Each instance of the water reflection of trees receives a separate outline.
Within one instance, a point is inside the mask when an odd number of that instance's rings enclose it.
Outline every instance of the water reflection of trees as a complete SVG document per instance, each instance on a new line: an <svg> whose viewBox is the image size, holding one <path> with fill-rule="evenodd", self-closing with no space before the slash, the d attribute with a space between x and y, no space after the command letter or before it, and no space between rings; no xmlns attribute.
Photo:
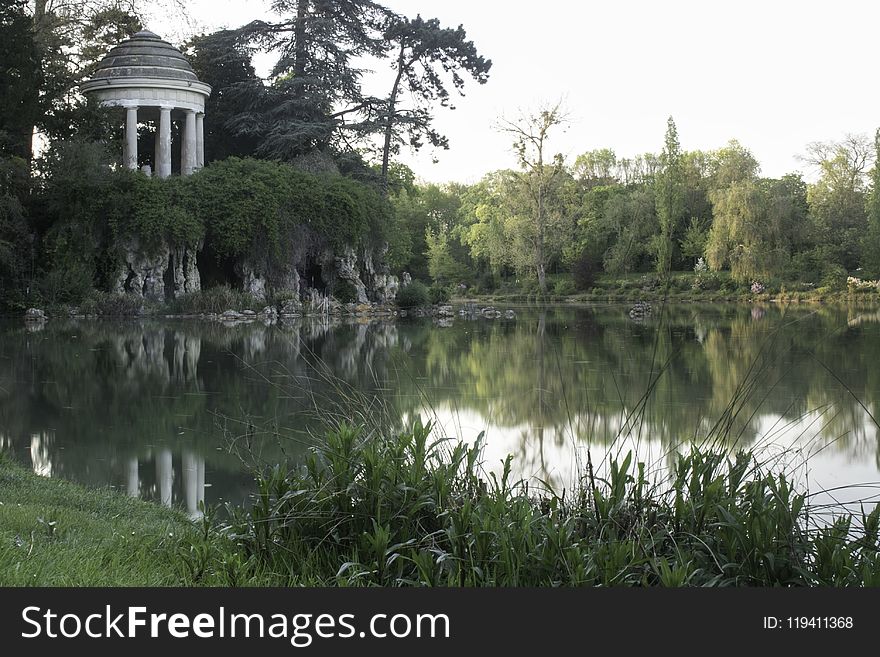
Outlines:
<svg viewBox="0 0 880 657"><path fill-rule="evenodd" d="M745 307L671 309L641 324L630 321L623 310L575 310L554 312L543 340L540 322L519 321L514 324L487 324L475 327L465 336L465 325L428 335L425 361L434 398L456 398L456 403L476 410L503 426L529 425L532 430L522 437L537 449L548 438L558 443L574 435L576 441L609 445L620 437L621 429L672 446L692 436L703 437L721 418L728 419L714 434L726 445L749 446L762 439L761 424L768 416L780 415L787 423L829 406L833 409L804 439L812 438L853 454L878 453L872 419L862 407L875 408L878 392L877 372L871 366L880 348L880 327L863 321L853 326L853 311L825 309L814 311L766 308L758 314Z"/></svg>
<svg viewBox="0 0 880 657"><path fill-rule="evenodd" d="M703 437L727 413L724 444L755 445L769 417L778 416L784 425L821 408L824 415L805 435L855 459L878 458L877 435L871 419L880 389L875 363L880 349L880 315L873 311L822 308L818 310L688 306L656 313L645 322L632 322L623 308L591 309L575 308L523 313L515 320L456 320L451 328L437 328L428 321L389 323L307 321L274 326L252 323L231 327L191 322L50 322L37 334L12 325L0 329L0 433L5 448L28 455L36 469L94 484L112 484L158 501L177 500L198 506L208 478L217 496L240 497L251 485L236 455L224 451L224 417L228 433L262 431L306 436L320 421L315 411L352 402L349 392L379 401L393 418L409 417L426 407L458 409L479 417L486 426L507 432L508 448L534 471L547 472L571 444L609 446L625 434L671 447L692 436ZM278 443L272 435L258 450L264 461L298 458L302 442ZM35 449L31 437L43 435Z"/></svg>

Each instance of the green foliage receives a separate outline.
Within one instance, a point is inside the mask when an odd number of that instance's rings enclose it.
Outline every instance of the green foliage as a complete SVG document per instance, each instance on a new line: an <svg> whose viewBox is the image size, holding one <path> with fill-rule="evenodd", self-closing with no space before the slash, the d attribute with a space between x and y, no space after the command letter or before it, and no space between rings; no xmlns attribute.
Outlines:
<svg viewBox="0 0 880 657"><path fill-rule="evenodd" d="M421 281L415 280L409 284L400 288L396 296L396 302L399 307L404 309L408 309L427 306L432 302L428 288Z"/></svg>
<svg viewBox="0 0 880 657"><path fill-rule="evenodd" d="M563 277L555 281L553 285L553 294L557 296L566 296L574 294L577 290L577 288L573 280L567 277Z"/></svg>
<svg viewBox="0 0 880 657"><path fill-rule="evenodd" d="M27 290L34 276L32 235L28 222L28 214L23 202L27 197L29 186L27 164L22 158L14 156L6 157L0 155L0 288L4 291L0 299L0 308L7 306L19 307L27 303Z"/></svg>
<svg viewBox="0 0 880 657"><path fill-rule="evenodd" d="M585 291L593 287L599 268L590 256L588 252L584 251L580 256L573 261L572 266L572 274L574 286L577 290Z"/></svg>
<svg viewBox="0 0 880 657"><path fill-rule="evenodd" d="M221 160L231 156L244 157L253 155L262 136L255 131L233 131L230 125L237 116L247 111L248 105L264 94L262 82L256 74L251 61L251 53L238 42L235 32L230 30L222 30L211 34L194 37L187 46L186 54L199 80L212 86L212 92L206 102L204 121L204 145L206 162Z"/></svg>
<svg viewBox="0 0 880 657"><path fill-rule="evenodd" d="M596 243L607 245L604 251L604 263L606 271L616 273L645 270L649 261L651 237L658 231L657 217L655 211L655 197L652 189L646 187L624 190L620 190L608 199L593 221L597 232L605 237L597 236Z"/></svg>
<svg viewBox="0 0 880 657"><path fill-rule="evenodd" d="M530 271L536 274L540 293L547 294L546 273L549 265L561 255L563 245L570 240L574 221L567 211L566 196L572 185L561 154L551 155L548 144L551 133L568 121L561 103L543 106L520 116L517 121L502 120L498 128L511 137L521 170L508 178L508 183L516 202L515 215L507 224L510 234L512 264L520 275Z"/></svg>
<svg viewBox="0 0 880 657"><path fill-rule="evenodd" d="M94 0L87 2L65 0L57 2L34 2L33 31L38 53L42 78L39 90L40 112L35 124L51 141L95 138L80 131L86 124L106 132L107 124L102 126L89 119L94 116L95 105L84 101L77 89L94 70L98 62L112 46L141 29L139 15L149 7L145 0L133 0L123 3L113 0Z"/></svg>
<svg viewBox="0 0 880 657"><path fill-rule="evenodd" d="M868 226L862 245L862 264L872 275L880 276L880 128L875 132L874 145L874 154L875 164L871 171L870 191L867 197L867 216Z"/></svg>
<svg viewBox="0 0 880 657"><path fill-rule="evenodd" d="M232 531L241 538L242 559L253 560L285 579L304 574L323 585L443 586L749 586L859 585L875 581L880 573L877 532L880 509L857 519L842 514L832 526L808 532L806 496L796 491L784 474L766 473L751 455L742 452L732 457L696 449L677 457L667 478L657 482L631 454L612 460L606 479L585 478L580 489L562 496L545 489L536 496L525 483L511 478L511 456L504 461L501 473L486 475L480 462L481 440L472 446L433 439L430 427L417 422L408 430L389 436L342 424L328 433L302 469L290 471L278 466L258 476L259 494L248 514L235 517Z"/></svg>
<svg viewBox="0 0 880 657"><path fill-rule="evenodd" d="M357 302L357 291L353 285L348 280L340 279L335 282L331 293L333 297L342 303L353 303Z"/></svg>
<svg viewBox="0 0 880 657"><path fill-rule="evenodd" d="M705 254L705 250L708 237L708 231L706 225L698 218L695 217L691 219L680 245L682 257L691 258L695 262Z"/></svg>
<svg viewBox="0 0 880 657"><path fill-rule="evenodd" d="M579 182L589 188L612 185L618 183L618 163L617 158L613 150L605 148L586 152L577 157L573 166L573 174Z"/></svg>
<svg viewBox="0 0 880 657"><path fill-rule="evenodd" d="M389 198L394 210L393 228L387 231L389 247L388 260L392 267L408 271L417 278L426 278L430 277L428 257L429 251L426 235L429 230L435 233L445 230L454 230L458 221L458 214L463 200L460 186L453 184L442 186L431 184L416 186L409 177L413 172L401 172L398 165L390 170L397 177L404 176L397 182L391 181ZM467 250L456 238L447 244L454 259L461 260L467 257Z"/></svg>
<svg viewBox="0 0 880 657"><path fill-rule="evenodd" d="M154 251L166 244L197 244L204 236L205 230L203 220L195 214L196 206L188 179L181 177L162 178L145 176L137 172L119 171L114 178L112 189L117 205L110 207L110 226L115 237L119 240L136 239L148 251Z"/></svg>
<svg viewBox="0 0 880 657"><path fill-rule="evenodd" d="M430 227L426 232L425 239L427 246L428 272L436 285L451 285L471 280L471 272L466 265L455 257L454 252L453 240L450 236L449 231L446 227L442 227L433 232Z"/></svg>
<svg viewBox="0 0 880 657"><path fill-rule="evenodd" d="M251 159L230 158L213 165L188 178L192 198L196 199L198 215L207 226L207 235L219 255L227 257L246 256L254 260L267 259L278 267L300 248L311 246L312 251L325 245L338 250L346 246L357 247L381 242L387 228L390 208L377 192L363 185L339 176L309 174L285 164Z"/></svg>
<svg viewBox="0 0 880 657"><path fill-rule="evenodd" d="M820 286L829 290L839 291L846 287L847 271L841 265L834 263L830 263L823 270L820 282Z"/></svg>
<svg viewBox="0 0 880 657"><path fill-rule="evenodd" d="M841 142L809 144L808 161L820 170L820 178L808 190L811 226L815 243L829 247L836 262L848 270L858 267L862 257L861 249L869 224L866 212L867 168L875 147L865 135L847 135Z"/></svg>
<svg viewBox="0 0 880 657"><path fill-rule="evenodd" d="M227 120L226 125L236 133L258 135L257 155L289 161L315 153L328 153L339 138L368 129L363 116L354 109L362 106L365 100L360 87L361 72L354 65L355 58L383 55L380 29L386 11L372 0L341 0L331 3L314 0L278 0L272 4L278 20L272 21L255 20L236 30L232 36L236 45L254 46L281 53L270 74L271 84L251 90L245 110Z"/></svg>
<svg viewBox="0 0 880 657"><path fill-rule="evenodd" d="M721 289L724 281L717 272L700 272L691 280L691 290L704 292L709 291L715 291Z"/></svg>
<svg viewBox="0 0 880 657"><path fill-rule="evenodd" d="M219 285L196 292L181 295L172 300L169 305L170 312L178 314L219 314L227 310L241 311L246 309L255 310L263 304L249 295L241 291L232 289L227 285Z"/></svg>
<svg viewBox="0 0 880 657"><path fill-rule="evenodd" d="M39 118L39 96L42 80L39 49L34 36L32 21L26 12L27 3L22 0L14 0L0 4L0 62L4 62L0 70L0 155L11 155L26 162L30 162L33 127Z"/></svg>
<svg viewBox="0 0 880 657"><path fill-rule="evenodd" d="M78 307L79 314L117 317L138 316L144 313L144 300L136 295L128 294L117 294L98 291L91 291Z"/></svg>
<svg viewBox="0 0 880 657"><path fill-rule="evenodd" d="M430 303L435 305L445 303L450 300L450 294L449 289L450 288L434 284L429 289L429 297Z"/></svg>
<svg viewBox="0 0 880 657"><path fill-rule="evenodd" d="M661 169L655 179L655 194L657 215L660 226L660 232L653 244L656 258L656 271L667 276L671 269L673 254L673 235L684 214L684 188L680 146L676 126L671 116L668 120L664 148L661 155Z"/></svg>
<svg viewBox="0 0 880 657"><path fill-rule="evenodd" d="M246 260L266 273L271 285L310 258L317 259L324 250L340 252L345 248L379 248L389 230L391 207L375 189L337 175L313 175L281 163L231 157L190 176L163 179L125 170L111 170L106 150L96 143L57 143L44 160L47 177L41 200L42 221L49 226L44 242L47 267L41 287L47 300L55 303L78 300L90 287L107 287L117 271L117 252L131 243L149 253L171 246L196 246L204 241L218 258Z"/></svg>
<svg viewBox="0 0 880 657"><path fill-rule="evenodd" d="M384 135L382 150L382 178L387 181L391 153L396 154L403 143L407 143L417 150L426 142L436 148L448 148L448 140L433 127L429 103L438 98L443 106L449 106L449 94L443 74L449 77L455 90L463 96L464 79L462 75L467 74L481 84L486 83L492 63L479 55L472 41L468 41L462 24L455 28L442 28L438 19L425 19L418 15L413 19L392 14L382 37L397 56L396 66L397 74L389 94L381 124ZM409 91L409 97L416 100L417 108L402 108L398 96L403 89Z"/></svg>

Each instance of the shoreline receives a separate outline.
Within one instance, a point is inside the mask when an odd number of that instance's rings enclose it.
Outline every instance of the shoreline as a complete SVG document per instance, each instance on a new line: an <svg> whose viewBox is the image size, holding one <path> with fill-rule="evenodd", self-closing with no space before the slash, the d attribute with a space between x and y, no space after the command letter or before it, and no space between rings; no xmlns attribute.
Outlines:
<svg viewBox="0 0 880 657"><path fill-rule="evenodd" d="M873 293L836 292L832 293L801 293L722 295L711 293L671 293L665 295L653 292L631 292L624 293L584 293L569 295L548 295L544 297L521 293L496 293L454 297L445 302L416 308L402 308L389 304L339 304L330 311L319 311L306 308L296 312L284 312L274 305L266 305L258 311L248 307L230 308L221 312L174 312L170 306L160 305L143 308L137 311L81 313L78 309L65 306L29 309L23 316L20 312L0 312L0 319L25 319L29 324L61 319L85 320L102 319L155 319L196 320L233 324L260 321L265 322L310 320L324 318L343 319L396 320L411 317L451 317L466 309L478 315L498 304L517 309L525 308L544 309L575 307L602 307L610 304L624 306L647 302L677 306L688 305L744 305L853 306L872 307L880 305L880 295Z"/></svg>

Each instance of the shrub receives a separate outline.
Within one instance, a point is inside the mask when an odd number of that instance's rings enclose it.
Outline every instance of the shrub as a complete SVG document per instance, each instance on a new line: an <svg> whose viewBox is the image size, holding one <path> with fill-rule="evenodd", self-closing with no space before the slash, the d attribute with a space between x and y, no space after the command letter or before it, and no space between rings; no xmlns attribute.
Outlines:
<svg viewBox="0 0 880 657"><path fill-rule="evenodd" d="M596 261L589 256L588 252L585 250L572 262L571 269L575 289L583 291L591 288L594 286L598 268Z"/></svg>
<svg viewBox="0 0 880 657"><path fill-rule="evenodd" d="M176 298L169 303L169 309L174 313L191 314L218 314L230 309L235 310L253 309L266 304L241 291L232 289L227 285L219 285L202 291L184 294Z"/></svg>
<svg viewBox="0 0 880 657"><path fill-rule="evenodd" d="M88 263L74 262L65 268L54 267L41 277L37 285L40 298L49 305L55 305L63 303L77 303L87 295L94 285L93 273Z"/></svg>
<svg viewBox="0 0 880 657"><path fill-rule="evenodd" d="M821 278L820 285L831 290L840 290L845 287L847 278L847 272L841 265L835 264L829 264L824 267Z"/></svg>
<svg viewBox="0 0 880 657"><path fill-rule="evenodd" d="M573 294L577 291L574 281L569 278L562 278L555 282L553 290L554 295L559 296L565 296Z"/></svg>
<svg viewBox="0 0 880 657"><path fill-rule="evenodd" d="M739 287L736 281L732 278L726 278L721 284L721 290L728 292L737 292Z"/></svg>
<svg viewBox="0 0 880 657"><path fill-rule="evenodd" d="M850 276L847 279L847 288L852 292L875 292L880 290L880 280L866 280Z"/></svg>
<svg viewBox="0 0 880 657"><path fill-rule="evenodd" d="M644 291L651 291L660 289L662 285L662 281L659 275L648 273L643 275L639 279L639 284Z"/></svg>
<svg viewBox="0 0 880 657"><path fill-rule="evenodd" d="M412 281L411 283L401 288L398 292L396 298L396 302L399 307L405 309L426 306L430 304L430 295L427 286L423 283L419 281Z"/></svg>
<svg viewBox="0 0 880 657"><path fill-rule="evenodd" d="M448 288L435 284L430 287L429 292L429 297L431 304L439 304L448 302L450 298L450 294Z"/></svg>
<svg viewBox="0 0 880 657"><path fill-rule="evenodd" d="M696 291L714 291L719 290L722 286L721 278L716 273L704 272L697 275L692 281L691 288Z"/></svg>
<svg viewBox="0 0 880 657"><path fill-rule="evenodd" d="M267 304L268 305L279 307L289 301L298 299L298 294L292 290L288 289L283 289L271 292Z"/></svg>
<svg viewBox="0 0 880 657"><path fill-rule="evenodd" d="M495 277L491 272L486 272L479 275L475 286L477 291L481 293L489 293L498 289L498 282Z"/></svg>
<svg viewBox="0 0 880 657"><path fill-rule="evenodd" d="M341 279L336 281L332 291L332 296L340 302L343 303L357 303L357 290L349 280Z"/></svg>
<svg viewBox="0 0 880 657"><path fill-rule="evenodd" d="M80 307L80 313L85 314L92 314L106 316L137 316L144 313L144 299L134 294L96 292L91 293Z"/></svg>
<svg viewBox="0 0 880 657"><path fill-rule="evenodd" d="M690 278L685 276L671 276L670 286L672 290L679 291L684 291L688 290L692 288L692 282Z"/></svg>

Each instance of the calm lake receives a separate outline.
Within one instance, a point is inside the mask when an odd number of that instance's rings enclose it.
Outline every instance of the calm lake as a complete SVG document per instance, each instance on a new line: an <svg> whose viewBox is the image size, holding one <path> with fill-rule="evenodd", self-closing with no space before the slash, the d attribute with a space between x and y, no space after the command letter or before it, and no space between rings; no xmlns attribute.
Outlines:
<svg viewBox="0 0 880 657"><path fill-rule="evenodd" d="M517 309L515 318L456 317L445 327L427 318L389 322L304 320L267 326L259 322L231 325L190 320L51 320L38 331L17 319L0 321L0 448L42 475L119 488L128 494L184 508L196 517L199 503L244 502L254 486L247 463L295 462L319 435L323 416L351 416L352 409L385 416L400 427L417 415L436 421L439 433L472 441L485 430L485 467L494 469L508 453L514 456L514 472L562 488L582 473L588 455L600 471L605 457L636 448L639 458L661 466L690 441L710 440L729 449L756 447L765 458L785 458L811 492L856 484L861 487L823 494L831 502L874 496L873 482L880 482L880 449L875 421L880 395L880 313L875 309L815 307L786 309L770 306L676 306L634 322L626 307Z"/></svg>

